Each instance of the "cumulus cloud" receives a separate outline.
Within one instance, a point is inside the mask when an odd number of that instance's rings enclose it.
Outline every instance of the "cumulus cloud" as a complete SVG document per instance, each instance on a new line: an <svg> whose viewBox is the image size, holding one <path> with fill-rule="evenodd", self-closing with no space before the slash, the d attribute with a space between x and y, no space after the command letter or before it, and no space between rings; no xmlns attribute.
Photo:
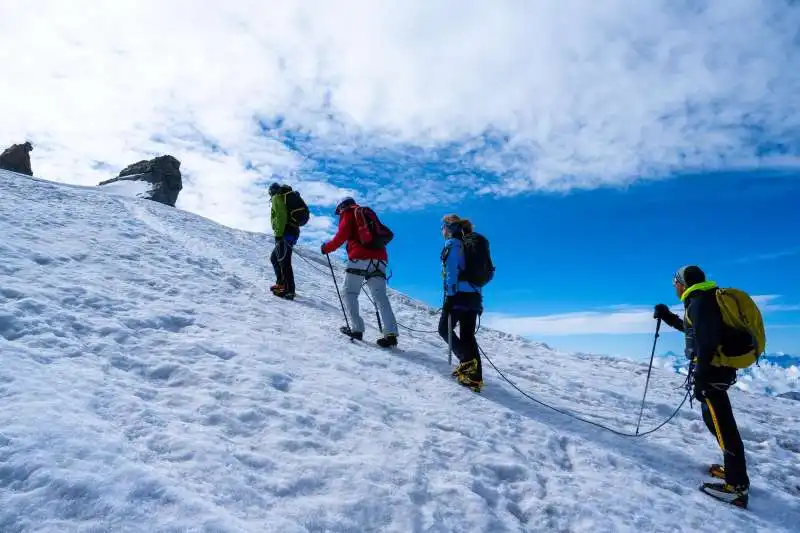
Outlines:
<svg viewBox="0 0 800 533"><path fill-rule="evenodd" d="M317 207L331 206L342 195L354 192L385 207L415 209L451 194L518 194L533 190L561 191L629 183L636 178L660 178L672 172L771 165L797 165L800 148L800 58L796 36L800 15L793 3L767 0L639 1L555 0L536 2L457 0L426 1L310 0L169 1L135 0L64 2L58 0L5 0L0 18L0 107L0 142L34 141L34 170L41 177L92 185L136 160L167 152L181 159L188 181L178 205L243 229L266 230L263 188L275 175L308 189Z"/></svg>
<svg viewBox="0 0 800 533"><path fill-rule="evenodd" d="M625 304L597 310L539 316L517 316L499 313L487 313L484 317L484 321L488 326L519 335L569 335L654 333L653 307L634 306ZM752 295L763 314L800 311L800 305L775 303L781 295ZM671 310L680 316L683 312L682 303L671 307Z"/></svg>

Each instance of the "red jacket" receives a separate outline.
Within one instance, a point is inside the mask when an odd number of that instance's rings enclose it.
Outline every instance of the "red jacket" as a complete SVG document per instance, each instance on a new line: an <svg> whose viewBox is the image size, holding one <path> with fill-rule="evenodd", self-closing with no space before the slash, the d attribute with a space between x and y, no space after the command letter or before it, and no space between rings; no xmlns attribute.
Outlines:
<svg viewBox="0 0 800 533"><path fill-rule="evenodd" d="M377 260L388 261L387 253L385 248L376 249L366 248L357 238L357 228L355 218L355 208L359 206L352 206L345 209L341 214L337 233L331 240L323 245L322 251L326 254L331 254L347 241L347 251L348 259L353 260Z"/></svg>

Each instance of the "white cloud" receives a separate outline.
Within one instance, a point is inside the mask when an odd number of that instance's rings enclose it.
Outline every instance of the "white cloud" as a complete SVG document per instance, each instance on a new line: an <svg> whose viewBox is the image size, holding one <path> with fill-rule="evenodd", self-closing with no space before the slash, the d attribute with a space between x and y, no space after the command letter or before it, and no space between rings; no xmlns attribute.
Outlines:
<svg viewBox="0 0 800 533"><path fill-rule="evenodd" d="M755 0L710 0L700 3L625 0L516 2L511 0L373 1L286 0L221 2L133 0L66 2L59 0L4 0L0 22L1 103L0 144L30 139L35 143L33 167L38 176L93 185L129 163L168 152L182 160L188 183L180 205L235 227L266 230L261 188L275 173L305 182L320 206L354 190L369 200L397 208L413 208L442 199L442 189L505 194L629 183L637 177L654 178L675 170L745 167L761 164L798 165L800 62L794 37L800 18L792 3ZM783 156L758 156L758 143L765 140L786 146ZM281 141L289 134L310 135L299 151ZM457 188L440 177L448 170L461 175ZM273 126L267 138L258 120ZM430 172L422 164L432 160L439 166Z"/></svg>
<svg viewBox="0 0 800 533"><path fill-rule="evenodd" d="M485 313L484 322L491 327L517 335L568 335L653 333L655 326L653 315L653 307L633 306L625 304L597 310L539 316L517 316L499 313ZM752 295L763 314L785 312L800 311L800 305L784 305L771 303L781 297L778 295ZM682 317L683 311L683 304L671 306L672 311Z"/></svg>
<svg viewBox="0 0 800 533"><path fill-rule="evenodd" d="M590 311L541 316L513 316L502 314L487 313L484 318L484 322L491 327L514 334L523 335L571 335L604 334L652 333L655 327L655 322L652 317L652 309L646 310L641 309L636 310L613 312Z"/></svg>

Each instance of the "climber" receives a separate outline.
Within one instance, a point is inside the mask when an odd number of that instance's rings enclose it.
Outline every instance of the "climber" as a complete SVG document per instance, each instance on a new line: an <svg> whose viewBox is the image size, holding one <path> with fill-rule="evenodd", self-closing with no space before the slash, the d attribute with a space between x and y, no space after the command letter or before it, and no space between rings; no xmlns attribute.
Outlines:
<svg viewBox="0 0 800 533"><path fill-rule="evenodd" d="M749 485L744 446L735 420L727 390L736 380L737 369L720 364L720 354L736 357L752 349L752 339L748 333L734 329L723 323L723 318L717 295L718 289L716 283L706 280L705 273L697 266L691 265L680 268L674 275L673 283L676 293L683 303L685 311L683 320L675 314L663 303L655 306L654 318L663 320L666 324L684 333L687 357L693 369L690 373L689 384L693 378L693 397L700 402L703 420L723 451L724 465L712 464L709 469L709 475L724 480L724 483L704 483L700 490L714 497L740 507L748 507Z"/></svg>
<svg viewBox="0 0 800 533"><path fill-rule="evenodd" d="M397 345L397 322L387 295L387 283L386 274L388 263L388 257L386 246L393 236L391 230L382 224L371 208L358 205L352 197L346 197L336 206L335 213L340 219L337 232L331 240L321 246L321 252L326 255L330 254L346 243L348 261L344 283L344 302L350 318L351 327L343 326L339 329L343 334L358 340L362 340L365 327L364 320L360 317L358 297L365 282L369 289L383 323L383 337L375 341L380 347L389 348Z"/></svg>
<svg viewBox="0 0 800 533"><path fill-rule="evenodd" d="M295 299L295 283L292 265L292 251L299 238L301 226L305 225L309 218L309 209L298 192L293 190L290 186L277 183L272 183L269 188L269 193L271 200L271 220L275 243L271 256L271 260L276 276L276 284L269 288L275 296L290 300Z"/></svg>
<svg viewBox="0 0 800 533"><path fill-rule="evenodd" d="M438 330L441 337L447 342L451 342L451 348L460 362L452 374L460 384L479 392L483 386L481 357L475 336L478 317L483 311L482 287L492 279L494 268L490 259L488 241L482 236L474 232L470 221L453 214L443 217L441 229L445 244L441 254L444 282L444 302ZM456 335L453 328L458 324L460 335Z"/></svg>

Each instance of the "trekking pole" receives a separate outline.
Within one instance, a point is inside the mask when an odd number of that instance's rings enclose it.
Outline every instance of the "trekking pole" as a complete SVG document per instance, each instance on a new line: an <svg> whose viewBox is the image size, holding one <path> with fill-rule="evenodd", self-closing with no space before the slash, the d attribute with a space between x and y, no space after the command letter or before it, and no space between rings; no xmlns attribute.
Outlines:
<svg viewBox="0 0 800 533"><path fill-rule="evenodd" d="M379 328L380 333L383 334L383 331L382 324L379 311L376 302L375 305L375 309L377 321Z"/></svg>
<svg viewBox="0 0 800 533"><path fill-rule="evenodd" d="M334 271L330 258L328 254L325 255L327 259L338 297L339 299L343 314L348 330L350 330L349 322L347 316L344 306L342 298L339 290Z"/></svg>
<svg viewBox="0 0 800 533"><path fill-rule="evenodd" d="M448 312L448 345L449 349L448 356L448 362L449 366L452 366L452 339L453 331L452 320L452 316L450 312Z"/></svg>
<svg viewBox="0 0 800 533"><path fill-rule="evenodd" d="M645 388L639 415L636 428L636 435L640 434L639 433L640 425L643 413L644 406L650 378L654 357L657 341L659 337L659 334L661 322L661 318L658 318L656 328L653 346L647 375Z"/></svg>
<svg viewBox="0 0 800 533"><path fill-rule="evenodd" d="M379 331L383 334L383 330L379 310L377 305L377 301L371 297L365 292L364 293L373 305L375 309L377 322L379 327ZM368 278L361 286L361 291L364 291L364 286L367 286L368 282Z"/></svg>

